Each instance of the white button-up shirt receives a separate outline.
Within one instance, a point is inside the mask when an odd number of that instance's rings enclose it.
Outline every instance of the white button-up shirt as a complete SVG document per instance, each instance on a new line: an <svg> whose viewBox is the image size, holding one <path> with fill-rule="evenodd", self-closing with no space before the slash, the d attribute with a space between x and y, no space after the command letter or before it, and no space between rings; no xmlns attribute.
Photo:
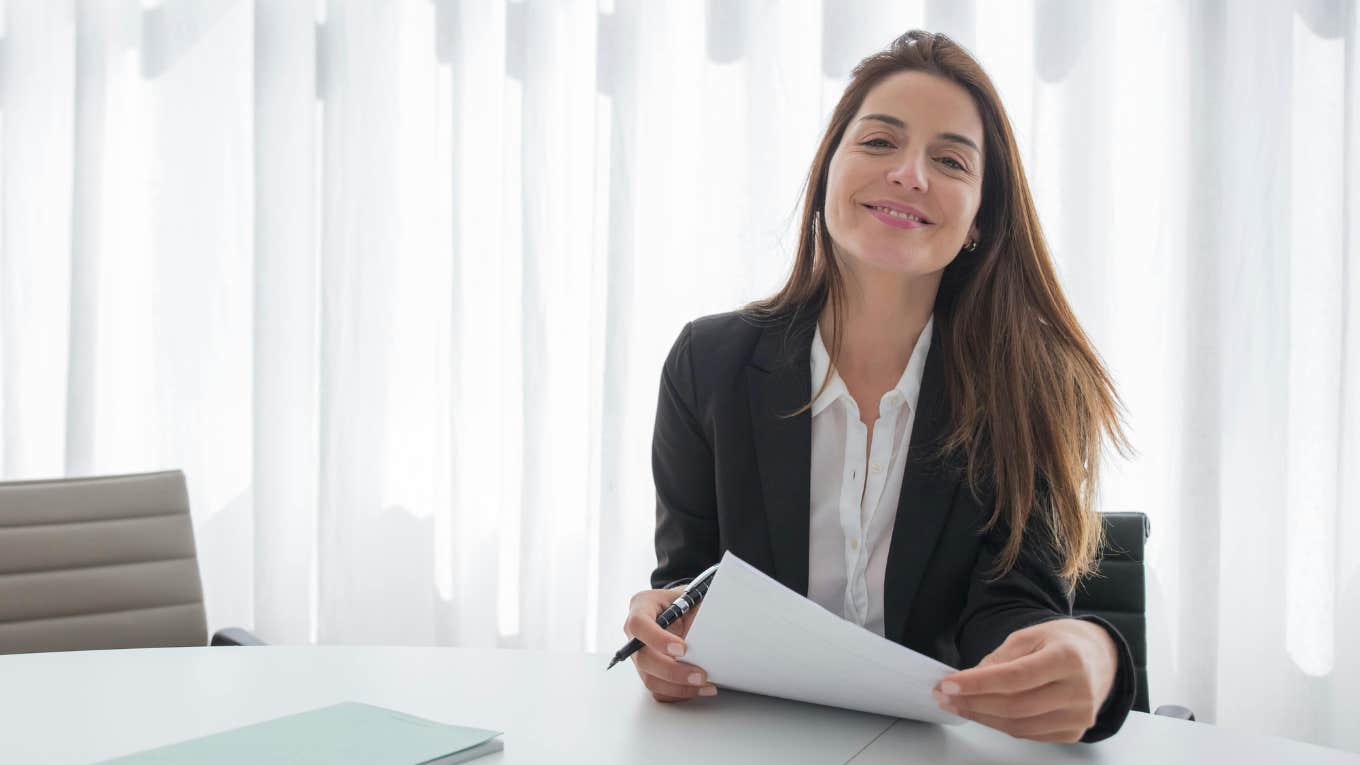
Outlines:
<svg viewBox="0 0 1360 765"><path fill-rule="evenodd" d="M884 577L920 387L933 328L933 315L926 323L897 384L881 398L870 443L867 426L862 423L858 407L837 371L832 370L830 383L811 408L811 456L809 582L808 597L831 612L881 635L885 632L883 611ZM818 325L811 348L812 395L816 395L831 363Z"/></svg>

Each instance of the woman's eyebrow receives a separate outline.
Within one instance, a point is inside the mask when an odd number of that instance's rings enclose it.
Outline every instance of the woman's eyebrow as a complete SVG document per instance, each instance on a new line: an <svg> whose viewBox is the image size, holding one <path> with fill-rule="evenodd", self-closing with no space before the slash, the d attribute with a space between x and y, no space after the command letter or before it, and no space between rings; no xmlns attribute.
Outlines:
<svg viewBox="0 0 1360 765"><path fill-rule="evenodd" d="M970 139L960 134L948 132L938 134L937 138L966 146L981 154L979 147ZM903 121L890 115L873 113L864 116L858 121L871 120L879 121L904 130L906 125Z"/></svg>

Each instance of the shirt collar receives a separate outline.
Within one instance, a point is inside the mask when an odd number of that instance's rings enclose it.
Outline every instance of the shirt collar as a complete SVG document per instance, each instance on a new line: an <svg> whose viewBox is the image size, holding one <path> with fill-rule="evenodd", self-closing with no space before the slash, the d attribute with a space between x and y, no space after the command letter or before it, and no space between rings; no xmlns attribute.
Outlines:
<svg viewBox="0 0 1360 765"><path fill-rule="evenodd" d="M815 399L811 408L811 416L815 417L828 406L843 395L849 394L839 374L831 368L829 354L825 346L820 328L819 322L814 335L811 351L812 374L811 379L812 386L811 395L817 395L830 368L831 377L825 390Z"/></svg>
<svg viewBox="0 0 1360 765"><path fill-rule="evenodd" d="M811 395L816 395L828 370L831 369L831 378L825 391L815 399L811 408L811 416L815 417L843 395L848 397L849 393L840 375L831 367L829 353L825 345L818 322L811 347L812 385ZM907 365L893 390L898 393L904 403L913 411L917 404L926 361L933 335L933 313L925 324L912 352Z"/></svg>

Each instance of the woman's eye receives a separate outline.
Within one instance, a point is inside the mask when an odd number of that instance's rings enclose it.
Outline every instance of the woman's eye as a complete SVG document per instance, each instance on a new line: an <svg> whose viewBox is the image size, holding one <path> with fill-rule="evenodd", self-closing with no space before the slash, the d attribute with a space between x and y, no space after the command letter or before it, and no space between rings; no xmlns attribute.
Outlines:
<svg viewBox="0 0 1360 765"><path fill-rule="evenodd" d="M891 148L892 144L884 139L873 139L864 142L860 145L867 146L875 146L878 148Z"/></svg>
<svg viewBox="0 0 1360 765"><path fill-rule="evenodd" d="M944 157L939 160L943 163L948 163L947 166L960 171L965 170L964 166L959 162L951 157Z"/></svg>

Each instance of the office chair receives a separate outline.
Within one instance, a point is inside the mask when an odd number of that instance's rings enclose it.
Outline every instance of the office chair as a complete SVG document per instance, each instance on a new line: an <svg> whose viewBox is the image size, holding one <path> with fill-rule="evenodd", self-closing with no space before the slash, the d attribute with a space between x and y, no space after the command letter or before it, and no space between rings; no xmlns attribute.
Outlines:
<svg viewBox="0 0 1360 765"><path fill-rule="evenodd" d="M1145 514L1137 512L1101 513L1104 525L1105 541L1096 574L1079 581L1075 594L1073 612L1077 615L1094 615L1104 618L1116 627L1128 642L1133 656L1137 681L1137 690L1133 710L1148 712L1147 656L1144 552L1146 539L1150 532L1150 525ZM1154 714L1194 721L1194 714L1187 708L1174 705L1161 705Z"/></svg>
<svg viewBox="0 0 1360 765"><path fill-rule="evenodd" d="M180 470L142 474L26 481L0 482L0 654L54 651L173 646L202 646L208 642L206 619L184 475ZM263 645L260 640L241 628L226 628L213 635L211 645Z"/></svg>

